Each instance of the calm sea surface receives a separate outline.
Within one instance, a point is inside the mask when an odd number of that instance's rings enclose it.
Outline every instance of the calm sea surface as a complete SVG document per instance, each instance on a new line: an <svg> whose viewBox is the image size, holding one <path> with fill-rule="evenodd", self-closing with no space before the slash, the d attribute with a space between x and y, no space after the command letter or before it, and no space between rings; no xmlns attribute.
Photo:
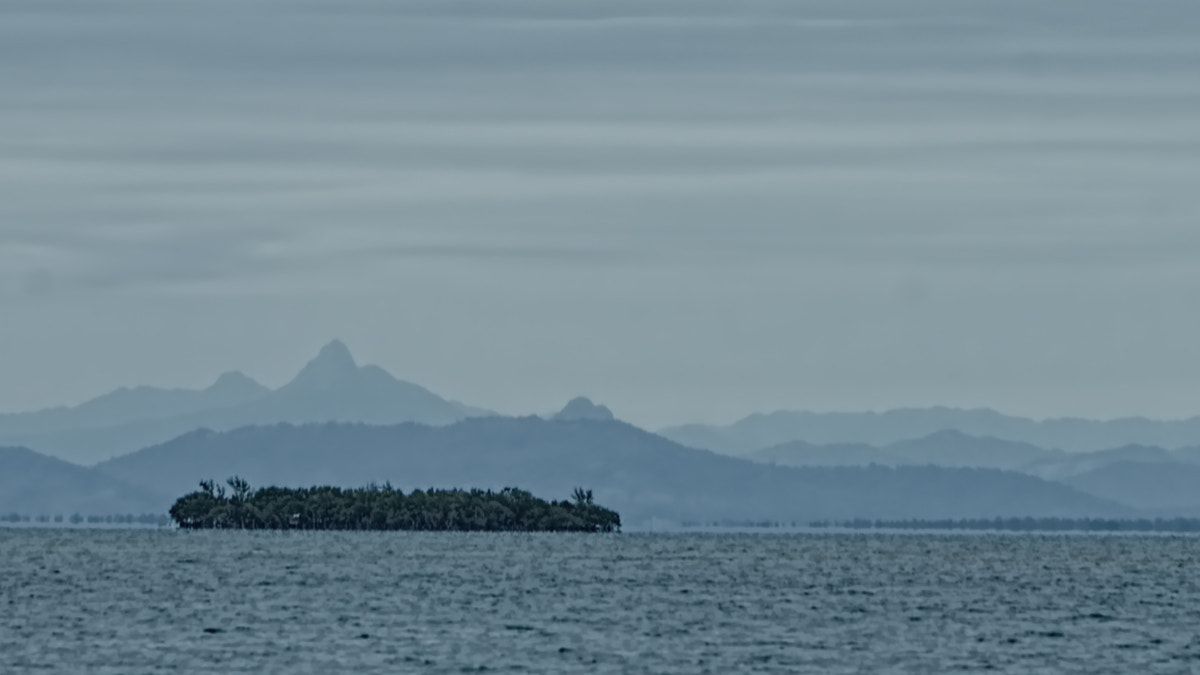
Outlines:
<svg viewBox="0 0 1200 675"><path fill-rule="evenodd" d="M749 535L723 534L520 535L375 533L273 533L0 529L0 673L186 673L605 672L900 672L923 673L952 671L1166 673L1200 672L1200 539L1167 537L894 535L880 534Z"/></svg>

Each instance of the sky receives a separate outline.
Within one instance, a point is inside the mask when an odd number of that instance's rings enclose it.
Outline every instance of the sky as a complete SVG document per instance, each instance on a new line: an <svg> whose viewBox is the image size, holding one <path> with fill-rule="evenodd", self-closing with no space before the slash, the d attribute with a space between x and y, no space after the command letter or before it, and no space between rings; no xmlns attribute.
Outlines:
<svg viewBox="0 0 1200 675"><path fill-rule="evenodd" d="M149 0L11 0L0 5L0 412L77 403L121 385L201 387L233 368L278 387L333 337L346 341L358 358L454 399L512 414L543 413L582 393L610 406L619 417L650 428L691 421L728 422L752 412L781 409L862 410L940 404L1040 417L1192 416L1200 413L1200 10L1194 1L1010 0L665 1Z"/></svg>

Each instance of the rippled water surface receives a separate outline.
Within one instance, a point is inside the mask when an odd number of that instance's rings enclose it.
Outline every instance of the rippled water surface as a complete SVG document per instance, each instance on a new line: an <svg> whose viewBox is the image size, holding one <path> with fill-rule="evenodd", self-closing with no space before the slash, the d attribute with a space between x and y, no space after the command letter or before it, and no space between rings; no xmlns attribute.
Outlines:
<svg viewBox="0 0 1200 675"><path fill-rule="evenodd" d="M1194 538L1047 536L940 536L869 534L769 535L546 535L0 530L0 672L140 673L155 672L643 672L934 672L951 671L1171 673L1200 671L1200 540Z"/></svg>

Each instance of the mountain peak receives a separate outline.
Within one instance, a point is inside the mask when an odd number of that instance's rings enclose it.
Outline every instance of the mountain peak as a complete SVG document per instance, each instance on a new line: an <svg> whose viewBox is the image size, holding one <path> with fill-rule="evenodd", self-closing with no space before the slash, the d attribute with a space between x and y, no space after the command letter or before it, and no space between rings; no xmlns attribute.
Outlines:
<svg viewBox="0 0 1200 675"><path fill-rule="evenodd" d="M556 421L588 420L601 421L612 421L614 416L610 409L602 405L597 405L585 397L577 397L568 402L562 410L552 418Z"/></svg>
<svg viewBox="0 0 1200 675"><path fill-rule="evenodd" d="M291 382L287 387L323 388L348 375L355 373L359 368L348 347L339 340L333 340L322 348L315 358L310 361Z"/></svg>
<svg viewBox="0 0 1200 675"><path fill-rule="evenodd" d="M265 389L262 385L252 378L239 371L230 371L221 374L211 386L205 391L212 392L256 392Z"/></svg>
<svg viewBox="0 0 1200 675"><path fill-rule="evenodd" d="M334 339L322 348L312 363L321 362L336 366L344 370L352 370L357 368L357 364L347 345L340 340Z"/></svg>

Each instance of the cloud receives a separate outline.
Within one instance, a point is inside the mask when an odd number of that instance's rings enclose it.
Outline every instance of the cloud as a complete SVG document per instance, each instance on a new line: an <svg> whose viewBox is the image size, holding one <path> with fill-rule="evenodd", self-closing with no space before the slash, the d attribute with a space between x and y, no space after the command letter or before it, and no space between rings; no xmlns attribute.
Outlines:
<svg viewBox="0 0 1200 675"><path fill-rule="evenodd" d="M1160 2L1153 13L1116 0L963 4L952 0L833 2L436 2L218 0L197 4L133 0L104 8L84 0L17 0L0 9L0 284L8 341L33 354L26 364L0 365L0 383L45 379L45 402L69 399L78 386L38 336L37 325L69 335L81 315L114 369L136 363L150 341L222 338L231 346L263 336L300 341L401 332L421 348L431 380L441 377L458 397L504 408L482 394L517 396L511 410L555 408L590 382L611 382L611 400L649 421L690 411L722 418L748 404L820 406L822 398L878 408L924 386L924 401L1027 404L1029 388L1097 410L1115 410L1121 382L1193 361L1181 298L1200 289L1195 176L1200 174L1199 18L1187 2ZM489 326L487 340L460 339L453 358L437 359L448 334L479 335L448 306ZM1082 376L1071 391L1045 376L1061 363ZM0 409L27 394L0 385ZM1169 336L1146 337L1146 326L1167 326ZM529 394L511 394L510 381L527 381ZM1114 306L1132 318L1109 326ZM143 318L143 305L172 321ZM1120 399L1138 406L1146 389ZM265 347L246 359L272 361ZM594 356L573 361L578 344Z"/></svg>

